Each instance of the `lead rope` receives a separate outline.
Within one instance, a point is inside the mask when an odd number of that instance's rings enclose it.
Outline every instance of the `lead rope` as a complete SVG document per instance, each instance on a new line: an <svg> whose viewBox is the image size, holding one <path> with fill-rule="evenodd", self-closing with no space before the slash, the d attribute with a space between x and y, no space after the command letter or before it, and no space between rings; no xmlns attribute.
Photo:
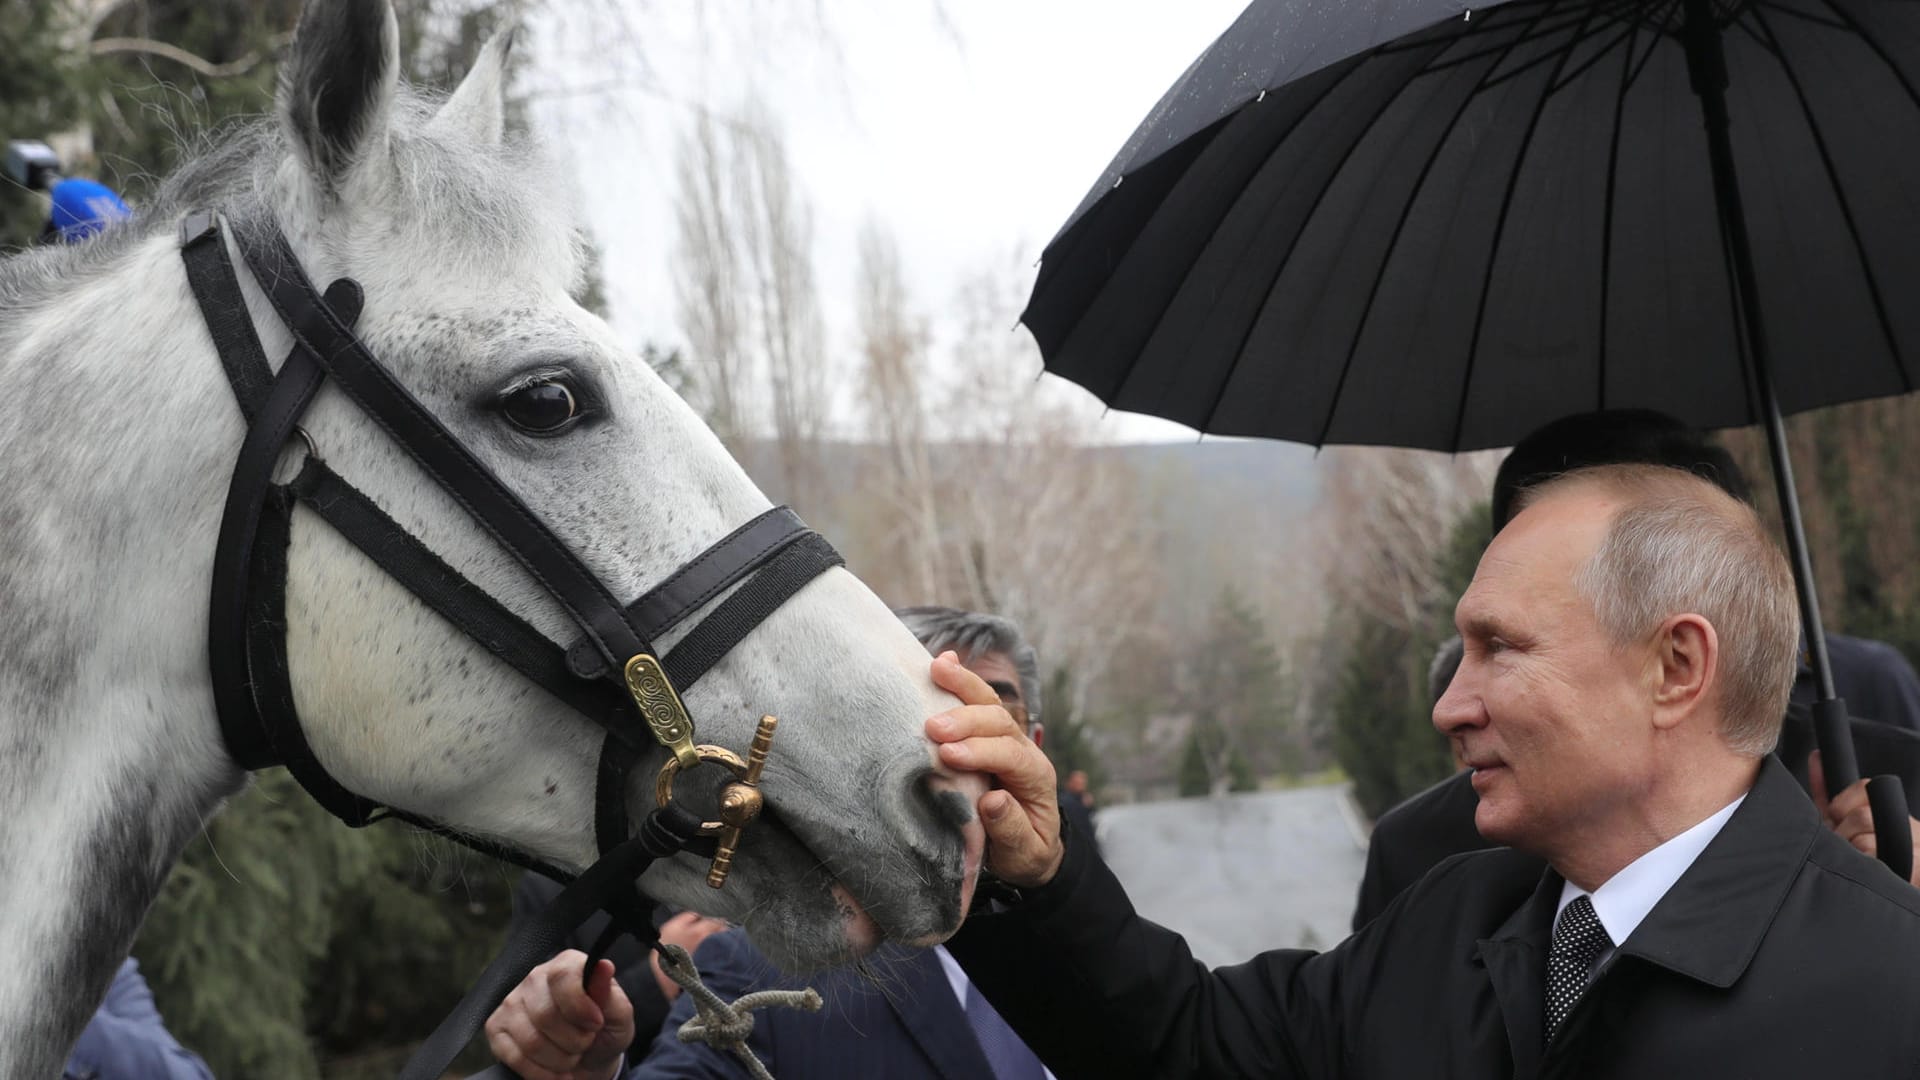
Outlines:
<svg viewBox="0 0 1920 1080"><path fill-rule="evenodd" d="M677 1032L678 1040L689 1043L700 1042L719 1050L730 1052L743 1062L754 1080L774 1080L767 1068L746 1043L755 1025L751 1010L767 1007L789 1007L817 1013L824 1005L821 996L811 987L800 990L769 990L746 993L729 1004L703 983L686 950L678 945L662 943L656 945L660 955L660 969L694 1000L696 1015L681 1025Z"/></svg>

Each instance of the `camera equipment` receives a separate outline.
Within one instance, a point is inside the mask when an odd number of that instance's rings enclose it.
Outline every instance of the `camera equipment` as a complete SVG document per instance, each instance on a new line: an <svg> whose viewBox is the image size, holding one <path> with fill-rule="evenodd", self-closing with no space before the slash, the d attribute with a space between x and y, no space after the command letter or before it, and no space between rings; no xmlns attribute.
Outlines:
<svg viewBox="0 0 1920 1080"><path fill-rule="evenodd" d="M7 145L5 164L6 176L15 183L36 191L46 191L61 177L61 164L57 155L47 143L33 140L10 140Z"/></svg>

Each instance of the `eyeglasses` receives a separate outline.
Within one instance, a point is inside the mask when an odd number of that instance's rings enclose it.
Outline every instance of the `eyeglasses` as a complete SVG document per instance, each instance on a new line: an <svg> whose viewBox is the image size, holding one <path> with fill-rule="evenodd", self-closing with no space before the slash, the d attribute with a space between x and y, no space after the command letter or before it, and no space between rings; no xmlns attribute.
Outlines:
<svg viewBox="0 0 1920 1080"><path fill-rule="evenodd" d="M1027 708L1023 702L1008 702L1003 701L1002 705L1021 729L1030 735L1032 734L1033 723Z"/></svg>

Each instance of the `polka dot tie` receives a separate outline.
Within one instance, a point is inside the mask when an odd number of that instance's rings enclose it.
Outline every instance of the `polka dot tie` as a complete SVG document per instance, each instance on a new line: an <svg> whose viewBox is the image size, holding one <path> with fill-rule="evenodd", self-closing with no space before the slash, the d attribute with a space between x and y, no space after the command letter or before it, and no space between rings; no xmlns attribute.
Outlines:
<svg viewBox="0 0 1920 1080"><path fill-rule="evenodd" d="M1582 895L1570 902L1558 917L1548 962L1546 1010L1547 1042L1551 1042L1566 1018L1585 991L1595 963L1604 952L1614 945L1599 920L1589 897Z"/></svg>

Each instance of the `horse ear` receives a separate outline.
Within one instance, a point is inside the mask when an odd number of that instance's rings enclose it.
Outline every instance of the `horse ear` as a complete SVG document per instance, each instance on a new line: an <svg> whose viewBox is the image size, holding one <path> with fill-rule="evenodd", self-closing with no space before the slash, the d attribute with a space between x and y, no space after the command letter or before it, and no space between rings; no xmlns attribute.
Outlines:
<svg viewBox="0 0 1920 1080"><path fill-rule="evenodd" d="M287 61L283 63L277 108L290 142L324 192L335 192L355 171L385 157L399 68L397 21L389 0L310 0L305 4Z"/></svg>
<svg viewBox="0 0 1920 1080"><path fill-rule="evenodd" d="M468 140L484 145L498 145L503 137L508 58L512 49L517 30L510 25L496 33L486 42L466 76L428 124L428 132L438 135Z"/></svg>

